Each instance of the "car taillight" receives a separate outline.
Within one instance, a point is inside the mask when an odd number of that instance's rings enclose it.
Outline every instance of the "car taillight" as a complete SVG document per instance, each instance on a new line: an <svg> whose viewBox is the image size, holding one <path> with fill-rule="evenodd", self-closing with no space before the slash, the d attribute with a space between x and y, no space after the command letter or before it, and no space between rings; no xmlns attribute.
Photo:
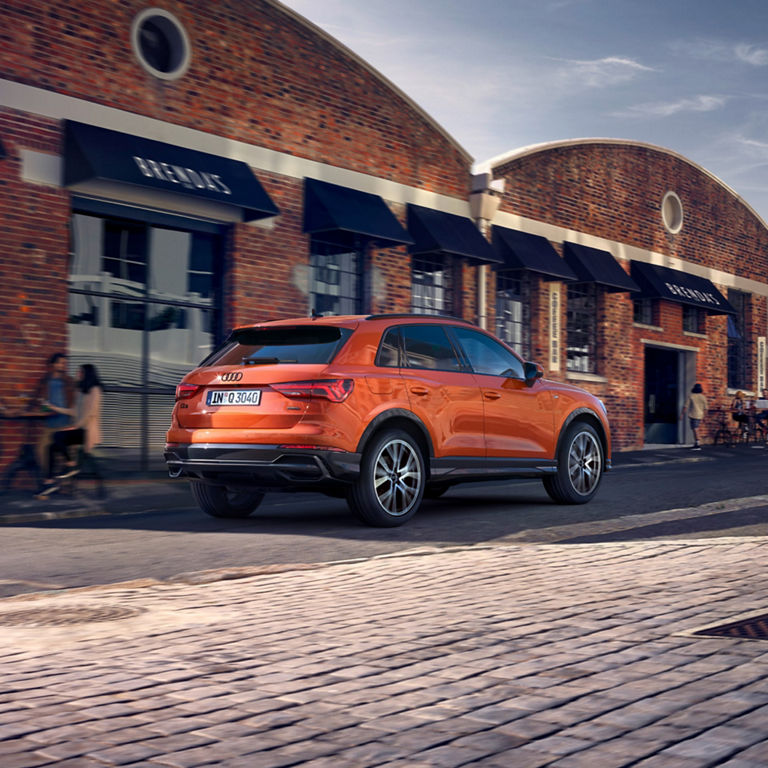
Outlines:
<svg viewBox="0 0 768 768"><path fill-rule="evenodd" d="M175 396L176 400L188 399L194 396L201 388L201 387L197 385L182 383L178 385L177 384Z"/></svg>
<svg viewBox="0 0 768 768"><path fill-rule="evenodd" d="M332 380L318 380L278 383L274 383L270 385L273 389L290 398L323 398L335 402L343 402L352 392L355 382L351 379L334 379Z"/></svg>

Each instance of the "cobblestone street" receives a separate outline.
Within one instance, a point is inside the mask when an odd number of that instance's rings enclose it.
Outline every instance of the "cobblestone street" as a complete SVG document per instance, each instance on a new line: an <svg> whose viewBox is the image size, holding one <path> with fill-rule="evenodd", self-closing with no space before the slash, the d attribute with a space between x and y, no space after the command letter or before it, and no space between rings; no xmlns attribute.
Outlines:
<svg viewBox="0 0 768 768"><path fill-rule="evenodd" d="M768 765L768 644L764 641L688 636L681 634L748 613L768 612L768 585L763 575L768 543L763 539L712 539L702 542L495 546L434 550L234 578L244 573L190 575L176 582L145 582L0 600L2 687L0 694L0 764L3 768L129 766L359 767L364 766L514 766L689 768L719 764L742 768Z"/></svg>

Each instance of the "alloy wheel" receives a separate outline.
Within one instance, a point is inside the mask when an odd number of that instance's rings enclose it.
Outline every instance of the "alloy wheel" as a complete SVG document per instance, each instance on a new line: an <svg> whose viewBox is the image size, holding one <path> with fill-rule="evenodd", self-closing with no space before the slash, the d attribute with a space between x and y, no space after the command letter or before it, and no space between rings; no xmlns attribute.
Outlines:
<svg viewBox="0 0 768 768"><path fill-rule="evenodd" d="M577 493L587 495L593 491L601 477L602 465L601 451L596 438L591 432L583 431L577 434L571 444L568 459L568 471L572 486Z"/></svg>
<svg viewBox="0 0 768 768"><path fill-rule="evenodd" d="M417 500L423 479L420 460L413 446L401 439L393 439L384 444L376 458L374 468L374 490L380 505L390 515L397 517L406 514Z"/></svg>

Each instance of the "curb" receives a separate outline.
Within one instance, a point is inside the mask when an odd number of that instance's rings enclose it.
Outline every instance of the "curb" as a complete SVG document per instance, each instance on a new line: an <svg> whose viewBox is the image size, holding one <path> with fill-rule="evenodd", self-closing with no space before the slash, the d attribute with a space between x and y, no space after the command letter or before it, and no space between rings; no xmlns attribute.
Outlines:
<svg viewBox="0 0 768 768"><path fill-rule="evenodd" d="M77 587L54 589L44 589L0 598L0 605L9 601L45 599L54 595L73 594L82 594L105 590L143 589L163 586L184 585L199 585L246 579L261 576L303 571L316 570L375 561L411 557L423 557L454 552L491 550L509 548L510 545L501 542L497 544L453 545L442 547L418 547L406 550L363 557L312 563L282 563L185 572L164 578L146 578Z"/></svg>
<svg viewBox="0 0 768 768"><path fill-rule="evenodd" d="M289 563L234 567L221 569L211 569L194 572L185 572L164 578L145 578L75 587L47 589L0 597L0 607L13 602L30 602L68 595L85 595L105 591L136 590L185 585L192 586L290 573L327 569L342 566L405 558L417 558L461 552L476 552L502 550L517 551L531 548L547 550L566 548L570 550L580 547L608 550L637 549L638 544L654 547L672 542L647 541L643 542L605 542L581 544L565 544L553 542L498 541L500 542L465 545L451 545L443 547L418 547L406 550L363 557L312 563ZM747 543L766 543L766 537L757 536L753 537L717 537L705 540L685 539L673 542L676 548L709 548ZM756 613L765 614L763 610L749 612L750 616Z"/></svg>

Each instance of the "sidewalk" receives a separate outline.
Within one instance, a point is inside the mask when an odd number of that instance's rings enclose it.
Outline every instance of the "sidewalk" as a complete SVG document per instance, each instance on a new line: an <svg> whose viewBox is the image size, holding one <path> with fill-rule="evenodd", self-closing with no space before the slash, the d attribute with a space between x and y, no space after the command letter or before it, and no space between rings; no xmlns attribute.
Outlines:
<svg viewBox="0 0 768 768"><path fill-rule="evenodd" d="M56 494L45 500L35 499L33 491L0 493L0 524L29 523L50 520L83 517L108 514L113 515L144 513L178 507L195 506L187 482L161 477L142 478L137 476L110 480L105 482L106 494L105 498L98 498L95 493Z"/></svg>
<svg viewBox="0 0 768 768"><path fill-rule="evenodd" d="M768 761L768 643L759 640L715 639L680 634L748 612L768 612L768 581L763 577L768 541L757 539L587 545L482 546L426 551L207 583L205 573L173 582L145 582L0 600L0 661L4 673L0 702L0 764L5 768L102 768L106 766L264 768L299 765L311 768L487 766L491 768L608 768L631 765L639 768L764 767Z"/></svg>
<svg viewBox="0 0 768 768"><path fill-rule="evenodd" d="M0 494L0 525L109 514L115 515L146 512L158 509L195 506L186 481L179 479L173 480L155 471L150 478L137 473L127 474L107 482L107 498L98 500L94 494L56 495L47 500L42 501L35 499L32 491ZM700 452L691 452L689 448L677 446L637 451L616 453L613 457L613 466L617 469L622 467L700 461L716 450L736 450L709 447Z"/></svg>

